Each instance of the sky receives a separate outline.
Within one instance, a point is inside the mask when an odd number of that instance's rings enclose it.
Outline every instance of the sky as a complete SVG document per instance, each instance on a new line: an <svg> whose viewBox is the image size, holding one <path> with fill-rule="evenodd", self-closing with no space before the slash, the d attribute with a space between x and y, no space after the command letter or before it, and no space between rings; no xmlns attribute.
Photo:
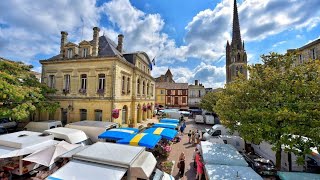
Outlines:
<svg viewBox="0 0 320 180"><path fill-rule="evenodd" d="M233 0L80 0L0 0L0 57L12 60L21 61L33 65L35 71L41 72L41 65L38 60L47 59L60 53L60 31L68 31L68 41L79 43L83 40L91 40L93 32L92 28L96 26L101 27L100 35L105 35L116 42L118 34L124 34L124 48L126 52L145 51L151 59L155 58L156 64L153 68L152 75L157 77L166 72L169 67L176 82L193 83L197 79L207 87L217 88L224 86L226 77L225 66L225 48L227 40L231 41L232 18L233 8ZM260 55L272 52L285 53L287 49L298 48L312 41L320 38L320 5L319 0L237 0L242 40L245 42L245 48L248 55L248 64L261 63Z"/></svg>

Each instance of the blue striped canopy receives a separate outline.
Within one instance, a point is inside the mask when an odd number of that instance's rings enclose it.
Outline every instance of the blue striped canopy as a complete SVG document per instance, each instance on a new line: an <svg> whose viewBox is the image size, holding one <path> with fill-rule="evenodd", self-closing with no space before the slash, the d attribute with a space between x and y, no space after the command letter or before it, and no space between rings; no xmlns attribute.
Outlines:
<svg viewBox="0 0 320 180"><path fill-rule="evenodd" d="M178 125L174 123L156 123L151 127L157 128L155 127L159 127L166 128L175 129Z"/></svg>
<svg viewBox="0 0 320 180"><path fill-rule="evenodd" d="M171 140L176 136L178 132L176 130L165 128L151 128L147 129L143 132L145 133L149 133L157 135L159 135L163 138L170 140Z"/></svg>
<svg viewBox="0 0 320 180"><path fill-rule="evenodd" d="M174 119L164 118L160 120L160 123L169 123L178 124L179 122L179 120L178 119Z"/></svg>
<svg viewBox="0 0 320 180"><path fill-rule="evenodd" d="M135 128L114 128L116 129L111 129L107 131L106 131L98 136L98 138L103 139L118 140L123 139L127 137L132 134L135 134L139 132L139 129Z"/></svg>
<svg viewBox="0 0 320 180"><path fill-rule="evenodd" d="M143 146L148 148L153 149L158 142L159 142L161 138L162 137L157 135L146 133L139 133L137 134L132 134L125 138L117 141L116 143L123 144L127 144L137 146Z"/></svg>

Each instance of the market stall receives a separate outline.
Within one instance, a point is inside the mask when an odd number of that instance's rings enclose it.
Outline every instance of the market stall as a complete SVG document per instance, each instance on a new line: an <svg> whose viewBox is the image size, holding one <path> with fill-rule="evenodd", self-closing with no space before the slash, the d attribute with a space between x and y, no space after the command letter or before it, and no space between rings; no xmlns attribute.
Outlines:
<svg viewBox="0 0 320 180"><path fill-rule="evenodd" d="M205 166L205 170L206 176L208 179L209 180L217 180L228 179L233 180L231 179L244 180L263 180L262 177L257 174L252 168L243 166L236 166L220 165L206 164Z"/></svg>
<svg viewBox="0 0 320 180"><path fill-rule="evenodd" d="M138 134L134 134L130 135L127 137L123 139L117 141L116 143L121 144L127 144L135 146L141 146L146 147L150 149L153 149L157 144L160 140L161 138L162 137L157 135L146 133L140 133Z"/></svg>
<svg viewBox="0 0 320 180"><path fill-rule="evenodd" d="M139 132L139 129L135 128L114 128L116 129L111 129L107 131L104 132L97 137L100 139L114 140L115 141L123 139L129 136L130 135L135 134Z"/></svg>
<svg viewBox="0 0 320 180"><path fill-rule="evenodd" d="M176 123L155 123L152 127L156 128L159 127L172 129L176 129L178 126L178 124Z"/></svg>
<svg viewBox="0 0 320 180"><path fill-rule="evenodd" d="M150 128L145 130L144 133L148 133L152 134L159 135L163 138L169 140L173 140L176 136L178 132L175 130L167 128L163 128L159 127L157 128Z"/></svg>

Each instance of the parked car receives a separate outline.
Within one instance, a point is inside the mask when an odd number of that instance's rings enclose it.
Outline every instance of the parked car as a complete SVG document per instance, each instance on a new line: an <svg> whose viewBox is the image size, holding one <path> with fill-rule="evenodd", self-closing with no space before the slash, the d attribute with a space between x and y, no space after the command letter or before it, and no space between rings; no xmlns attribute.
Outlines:
<svg viewBox="0 0 320 180"><path fill-rule="evenodd" d="M214 117L212 113L210 112L205 112L204 115L203 114L205 124L209 124L214 125L214 121L215 123L214 118Z"/></svg>
<svg viewBox="0 0 320 180"><path fill-rule="evenodd" d="M18 123L14 121L10 119L12 118L4 117L6 118L0 118L0 127L5 129L5 131L10 132L14 132L16 130Z"/></svg>
<svg viewBox="0 0 320 180"><path fill-rule="evenodd" d="M274 164L271 160L266 159L255 154L246 154L244 153L242 154L245 159L251 168L257 172L259 174L263 176L276 176L277 172L277 171Z"/></svg>
<svg viewBox="0 0 320 180"><path fill-rule="evenodd" d="M62 125L61 121L57 120L50 120L48 121L44 121L30 122L26 125L24 129L30 131L38 132L42 132L46 130L55 128L60 127L62 127Z"/></svg>

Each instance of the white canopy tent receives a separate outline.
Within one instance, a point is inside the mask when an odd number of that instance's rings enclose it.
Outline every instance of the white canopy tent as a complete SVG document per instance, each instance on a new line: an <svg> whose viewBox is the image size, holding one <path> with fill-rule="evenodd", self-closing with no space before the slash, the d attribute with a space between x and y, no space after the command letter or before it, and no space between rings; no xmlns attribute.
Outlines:
<svg viewBox="0 0 320 180"><path fill-rule="evenodd" d="M232 145L228 144L212 143L213 142L203 141L201 143L201 150L203 155L203 159L206 165L207 164L227 165L234 166L248 166L248 164L243 157Z"/></svg>
<svg viewBox="0 0 320 180"><path fill-rule="evenodd" d="M22 160L32 162L43 165L48 167L54 163L55 163L59 156L63 155L63 154L72 150L80 146L80 145L75 144L71 144L64 141L62 141L57 144L46 148L36 152L22 159Z"/></svg>
<svg viewBox="0 0 320 180"><path fill-rule="evenodd" d="M252 168L243 166L236 166L220 165L206 164L205 167L206 174L208 178L208 180L263 180Z"/></svg>
<svg viewBox="0 0 320 180"><path fill-rule="evenodd" d="M157 161L154 156L150 152L144 151L134 162L131 167L131 176L136 177L138 177L144 179L148 179L153 171L155 166L156 166Z"/></svg>
<svg viewBox="0 0 320 180"><path fill-rule="evenodd" d="M115 180L119 180L123 177L127 170L128 169L124 168L117 167L101 164L83 161L76 160L72 160L57 171L48 177L47 176L47 180L58 180L56 179L75 180L102 179Z"/></svg>

